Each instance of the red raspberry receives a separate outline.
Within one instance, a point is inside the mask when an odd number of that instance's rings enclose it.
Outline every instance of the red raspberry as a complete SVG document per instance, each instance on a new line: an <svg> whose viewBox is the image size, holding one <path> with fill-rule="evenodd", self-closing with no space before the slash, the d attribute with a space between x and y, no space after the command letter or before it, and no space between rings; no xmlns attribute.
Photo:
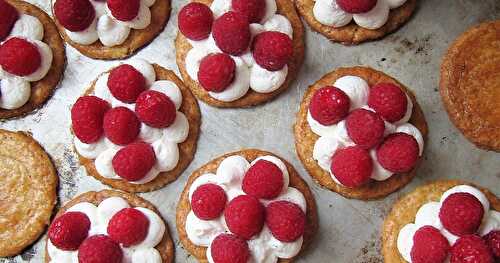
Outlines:
<svg viewBox="0 0 500 263"><path fill-rule="evenodd" d="M112 161L112 165L117 175L129 181L136 181L140 180L145 177L154 165L156 161L156 157L153 148L149 144L143 143L135 143L126 146L118 151L115 155Z"/></svg>
<svg viewBox="0 0 500 263"><path fill-rule="evenodd" d="M359 146L353 146L337 150L332 158L331 171L339 182L346 187L353 188L361 186L369 182L373 167L373 163L368 151L367 151Z"/></svg>
<svg viewBox="0 0 500 263"><path fill-rule="evenodd" d="M213 184L205 184L198 187L193 193L191 201L191 206L194 213L198 218L205 220L210 220L219 217L222 213L225 207L227 201L227 197L225 192L220 186Z"/></svg>
<svg viewBox="0 0 500 263"><path fill-rule="evenodd" d="M493 254L498 262L500 259L500 230L494 230L490 232L485 236L483 238L486 242L493 253Z"/></svg>
<svg viewBox="0 0 500 263"><path fill-rule="evenodd" d="M209 7L203 4L195 2L192 2L183 7L179 13L178 18L178 23L179 29L183 35L192 40L199 40L206 39L210 34L213 21L213 16L212 12Z"/></svg>
<svg viewBox="0 0 500 263"><path fill-rule="evenodd" d="M439 217L444 227L451 233L458 236L461 236L475 233L480 226L484 213L484 209L480 201L473 195L469 193L461 192L452 194L446 198L443 202L439 213Z"/></svg>
<svg viewBox="0 0 500 263"><path fill-rule="evenodd" d="M265 0L232 0L232 7L235 12L241 14L245 17L246 17L249 23L259 23L263 18L265 14L266 10L266 4Z"/></svg>
<svg viewBox="0 0 500 263"><path fill-rule="evenodd" d="M158 128L162 128L169 127L175 120L177 111L175 105L170 98L163 93L157 91L149 90L141 93L137 99L135 109L135 111L139 119L144 123L152 127Z"/></svg>
<svg viewBox="0 0 500 263"><path fill-rule="evenodd" d="M224 212L225 221L230 231L235 234L247 240L261 231L264 223L264 206L255 198L248 195L240 195L229 202Z"/></svg>
<svg viewBox="0 0 500 263"><path fill-rule="evenodd" d="M293 55L293 43L289 36L283 33L274 31L267 31L257 35L254 39L252 49L253 47L253 56L257 64L266 69L270 71L276 71L280 70L292 59Z"/></svg>
<svg viewBox="0 0 500 263"><path fill-rule="evenodd" d="M78 263L122 263L123 253L121 247L109 237L105 235L95 235L86 239L81 245L78 250Z"/></svg>
<svg viewBox="0 0 500 263"><path fill-rule="evenodd" d="M245 175L243 179L242 186L243 191L247 194L253 196L257 198L266 199L272 199L276 197L280 194L283 189L284 181L283 174L280 168L273 163L269 161L263 160L259 160L253 165L249 168Z"/></svg>
<svg viewBox="0 0 500 263"><path fill-rule="evenodd" d="M132 20L138 16L140 5L140 0L107 0L107 5L113 16L117 19L121 21L128 21Z"/></svg>
<svg viewBox="0 0 500 263"><path fill-rule="evenodd" d="M384 141L378 148L376 153L377 159L381 165L386 169L392 172L396 173L400 173L409 172L415 165L418 159L419 153L419 147L416 139L412 136L405 133L393 133L386 137Z"/></svg>
<svg viewBox="0 0 500 263"><path fill-rule="evenodd" d="M40 67L41 63L41 56L37 47L33 44L21 38L13 37L4 42L0 47L0 65L5 71L14 75L21 76L25 76L29 75L33 73Z"/></svg>
<svg viewBox="0 0 500 263"><path fill-rule="evenodd" d="M49 238L53 245L62 250L77 250L81 243L87 238L91 223L88 217L84 213L78 212L67 212L56 218L49 228L48 233Z"/></svg>
<svg viewBox="0 0 500 263"><path fill-rule="evenodd" d="M385 128L384 122L381 117L377 114L369 110L363 109L356 109L350 113L346 119L346 126L347 132L350 138L358 145L366 149L370 149L380 143L383 139Z"/></svg>
<svg viewBox="0 0 500 263"><path fill-rule="evenodd" d="M213 31L212 33L216 44L221 50L228 54L237 56L242 54L249 47L251 36L249 24L246 18L240 14L231 11L224 14L215 20L212 27Z"/></svg>
<svg viewBox="0 0 500 263"><path fill-rule="evenodd" d="M215 92L221 92L225 90L233 81L235 75L236 65L234 61L229 55L221 53L207 55L201 62L198 73L198 79L201 85L205 90Z"/></svg>
<svg viewBox="0 0 500 263"><path fill-rule="evenodd" d="M5 1L4 0L0 0L0 41L3 41L10 33L12 28L19 17L19 15L16 9L11 5Z"/></svg>
<svg viewBox="0 0 500 263"><path fill-rule="evenodd" d="M148 229L150 223L147 217L140 211L136 209L132 208L124 208L115 214L110 220L107 227L107 232L111 239L118 243L122 244L124 247L128 247L139 244L141 242L145 239L148 233Z"/></svg>
<svg viewBox="0 0 500 263"><path fill-rule="evenodd" d="M413 238L413 246L411 250L411 255L412 263L441 263L445 261L447 257L450 247L448 240L443 236L439 230L431 226L424 226L417 230Z"/></svg>
<svg viewBox="0 0 500 263"><path fill-rule="evenodd" d="M214 263L246 263L250 258L250 254L247 242L244 240L234 235L230 234L221 234L212 241L211 246L211 255Z"/></svg>
<svg viewBox="0 0 500 263"><path fill-rule="evenodd" d="M336 0L340 8L345 11L352 14L363 13L367 12L374 8L377 3L377 0Z"/></svg>
<svg viewBox="0 0 500 263"><path fill-rule="evenodd" d="M109 103L95 96L84 96L79 98L73 106L71 110L72 128L77 138L84 143L93 143L99 140L103 133L103 121L105 113L110 109Z"/></svg>
<svg viewBox="0 0 500 263"><path fill-rule="evenodd" d="M466 235L459 238L451 248L451 263L494 263L493 255L491 251L485 241L480 237L476 235Z"/></svg>
<svg viewBox="0 0 500 263"><path fill-rule="evenodd" d="M105 113L103 123L104 133L109 140L114 143L120 145L125 145L130 143L134 141L138 135L140 131L140 123L134 112L129 109L125 107L118 107L110 110Z"/></svg>
<svg viewBox="0 0 500 263"><path fill-rule="evenodd" d="M337 123L347 116L350 106L350 101L349 97L345 93L345 92L335 87L330 86L326 86L321 88L315 92L313 96L309 105L309 111L312 117L322 125L332 125Z"/></svg>
<svg viewBox="0 0 500 263"><path fill-rule="evenodd" d="M137 70L132 66L127 64L123 64L113 69L110 73L107 84L112 95L119 100L128 103L134 103L139 95L146 89L146 81L143 75Z"/></svg>
<svg viewBox="0 0 500 263"><path fill-rule="evenodd" d="M274 237L279 240L285 242L292 242L296 240L301 237L304 233L305 229L306 219L305 215L301 208L297 204L287 201L275 201L266 206L266 223Z"/></svg>
<svg viewBox="0 0 500 263"><path fill-rule="evenodd" d="M393 84L389 83L381 83L371 87L368 100L368 105L373 109L387 121L391 122L395 122L401 120L405 116L407 109L407 97L405 93L397 86Z"/></svg>
<svg viewBox="0 0 500 263"><path fill-rule="evenodd" d="M54 6L54 12L57 19L62 26L66 29L73 32L77 32L82 31L88 28L92 23L95 17L95 10L93 6L89 0L57 0Z"/></svg>

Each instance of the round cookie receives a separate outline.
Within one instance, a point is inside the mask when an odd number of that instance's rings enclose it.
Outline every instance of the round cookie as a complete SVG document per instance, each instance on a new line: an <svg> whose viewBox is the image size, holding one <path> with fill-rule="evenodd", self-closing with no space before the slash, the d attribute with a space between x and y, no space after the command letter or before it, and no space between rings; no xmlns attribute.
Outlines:
<svg viewBox="0 0 500 263"><path fill-rule="evenodd" d="M340 77L349 75L358 76L367 81L370 87L378 83L392 83L404 89L406 93L413 103L413 111L409 122L417 128L421 133L424 139L427 137L428 129L423 113L412 92L402 84L395 79L379 71L365 67L353 67L349 68L339 68L332 72L327 74L311 86L307 90L301 103L294 129L296 151L301 161L312 178L322 186L332 191L339 193L345 197L366 200L371 200L381 198L405 186L415 176L416 168L413 168L410 172L401 174L396 174L384 181L378 181L372 180L367 184L357 188L348 188L336 183L327 171L323 170L313 158L313 151L314 145L319 136L312 131L307 120L307 116L309 104L314 92L324 86L331 85Z"/></svg>
<svg viewBox="0 0 500 263"><path fill-rule="evenodd" d="M414 222L416 214L419 208L426 203L432 201L439 201L443 193L447 190L458 185L466 184L477 187L471 184L455 180L444 180L442 181L436 181L426 185L418 187L417 189L405 196L395 203L391 211L384 221L382 232L382 253L384 258L384 262L391 263L407 263L401 256L397 247L397 241L400 230L407 224ZM488 190L483 188L478 188L487 196L492 210L500 211L500 199Z"/></svg>
<svg viewBox="0 0 500 263"><path fill-rule="evenodd" d="M19 108L10 110L4 109L0 109L0 119L5 119L23 116L42 106L53 94L58 84L62 78L66 61L65 49L64 44L52 19L43 11L37 7L24 1L16 0L4 0L16 8L19 13L30 15L35 17L42 23L44 30L43 42L51 47L53 55L53 59L51 67L45 77L40 80L35 82L31 82L31 95L29 101Z"/></svg>
<svg viewBox="0 0 500 263"><path fill-rule="evenodd" d="M179 111L185 114L189 124L189 134L186 140L179 144L179 161L176 168L168 172L162 172L153 180L144 184L133 184L121 179L112 179L101 176L96 169L93 159L88 159L78 154L80 163L85 166L87 173L103 183L108 185L114 188L129 192L146 192L156 190L177 179L187 167L194 157L196 150L197 143L201 122L201 116L198 104L195 98L173 71L168 70L156 64L153 64L156 74L157 80L169 80L175 83L182 92L183 101ZM85 95L92 93L97 80L92 83Z"/></svg>
<svg viewBox="0 0 500 263"><path fill-rule="evenodd" d="M222 161L229 156L238 155L242 156L250 162L260 156L269 155L279 157L269 152L255 149L247 149L234 152L228 153L213 160L204 165L192 173L185 186L177 206L176 219L176 225L180 240L183 246L191 254L197 258L199 262L207 262L206 253L207 248L193 244L189 239L185 228L187 216L191 209L189 198L189 190L193 182L199 177L206 173L215 172ZM289 173L290 179L289 185L300 191L304 196L307 204L306 223L301 252L310 244L318 228L318 218L315 201L314 197L308 186L291 164L280 158L286 165ZM293 262L294 258L290 259L284 259L280 258L277 262L284 263ZM300 255L299 253L296 257Z"/></svg>
<svg viewBox="0 0 500 263"><path fill-rule="evenodd" d="M322 24L315 18L313 14L314 0L296 0L295 2L297 9L301 15L303 17L313 30L325 36L330 40L335 42L339 42L345 45L353 45L362 43L362 42L375 40L381 38L390 33L396 30L409 20L413 13L416 7L417 0L409 0L401 6L390 11L388 20L382 27L373 30L364 28L359 26L352 20L348 25L336 28L335 27Z"/></svg>
<svg viewBox="0 0 500 263"><path fill-rule="evenodd" d="M54 218L56 218L65 213L68 209L77 204L83 202L88 202L97 205L105 199L112 197L120 197L124 199L129 203L131 207L143 207L151 210L161 217L160 213L152 203L136 195L118 191L110 190L103 190L98 192L93 191L84 193L76 197L64 205L58 212ZM164 263L168 263L173 262L174 256L174 245L169 233L167 222L162 218L166 226L164 235L160 243L154 248L159 252ZM50 263L50 258L47 251L47 245L45 248L45 263Z"/></svg>
<svg viewBox="0 0 500 263"><path fill-rule="evenodd" d="M285 82L275 91L268 93L259 93L251 89L241 98L231 102L220 101L210 96L197 81L193 80L188 74L185 63L185 59L192 46L184 36L179 32L175 40L176 52L176 61L183 79L186 84L197 98L212 106L224 108L249 107L266 102L274 98L289 87L297 74L303 61L304 55L304 31L302 23L291 0L276 0L277 8L277 13L286 17L291 23L293 30L293 47L294 51L292 60L288 64L288 73ZM208 5L212 4L212 0L196 0L193 2L199 2Z"/></svg>
<svg viewBox="0 0 500 263"><path fill-rule="evenodd" d="M49 157L42 147L28 134L21 132L13 132L0 129L0 175L0 200L0 211L0 245L0 257L8 257L17 255L24 249L36 241L50 222L52 212L57 200L56 191L58 180L55 168Z"/></svg>
<svg viewBox="0 0 500 263"><path fill-rule="evenodd" d="M500 68L500 52L498 45L500 38L500 19L475 26L463 34L451 45L446 54L441 65L440 92L444 105L452 122L464 135L470 141L480 148L500 152L500 76L498 72Z"/></svg>
<svg viewBox="0 0 500 263"><path fill-rule="evenodd" d="M171 5L170 0L156 0L153 6L150 7L151 15L151 23L144 29L131 29L128 37L122 44L110 47L104 46L99 40L89 45L82 45L72 41L66 33L64 28L55 18L54 20L61 35L65 41L76 49L85 56L96 59L110 60L115 59L122 59L130 56L153 41L163 30L169 20L171 9ZM52 12L54 15L54 9L52 4Z"/></svg>

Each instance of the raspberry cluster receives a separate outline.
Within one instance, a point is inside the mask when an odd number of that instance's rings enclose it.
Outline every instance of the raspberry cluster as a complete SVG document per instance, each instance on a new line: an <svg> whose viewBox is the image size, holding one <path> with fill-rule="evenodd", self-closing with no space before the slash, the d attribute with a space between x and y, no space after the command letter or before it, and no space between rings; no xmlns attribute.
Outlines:
<svg viewBox="0 0 500 263"><path fill-rule="evenodd" d="M198 73L198 79L201 85L206 91L215 92L222 92L230 86L236 73L236 65L231 56L242 56L249 48L257 64L268 71L277 71L282 69L289 63L293 56L293 43L290 37L284 33L273 31L262 32L252 39L250 28L250 23L259 23L264 16L266 7L265 0L232 0L232 10L215 19L210 8L203 4L194 2L183 7L178 16L179 29L186 38L196 41L206 39L212 34L216 45L224 53L208 54L201 62Z"/></svg>
<svg viewBox="0 0 500 263"><path fill-rule="evenodd" d="M128 181L138 181L144 178L155 164L156 156L151 145L140 141L138 137L142 123L155 128L166 128L174 123L177 111L173 101L163 93L151 90L147 90L145 77L138 70L126 63L113 69L110 73L107 84L112 96L124 103L135 103L134 111L124 106L112 108L109 103L95 96L84 96L79 98L71 109L72 127L76 137L81 141L88 144L95 143L105 136L108 140L117 145L124 146L115 155L112 161L113 168L117 175Z"/></svg>
<svg viewBox="0 0 500 263"><path fill-rule="evenodd" d="M405 92L396 85L389 83L379 83L370 88L368 100L368 105L372 110L361 108L350 110L351 104L350 99L344 91L336 87L328 86L318 89L312 96L309 107L309 112L314 119L322 125L334 125L345 119L347 134L356 145L343 148L337 150L332 157L331 172L342 185L352 188L359 187L369 182L373 169L373 162L369 152L375 148L377 160L383 168L394 173L401 173L408 172L415 166L419 156L419 147L415 138L405 133L393 133L386 136L385 132L386 126L385 122L393 123L402 119L406 114L408 102Z"/></svg>
<svg viewBox="0 0 500 263"><path fill-rule="evenodd" d="M260 158L247 170L243 178L242 187L244 194L236 197L229 201L223 188L217 185L209 183L198 186L193 193L191 200L191 209L196 216L203 220L211 220L223 216L230 233L217 236L210 245L210 252L214 262L220 263L239 262L247 262L250 256L247 240L259 234L266 225L277 240L284 242L292 242L298 239L305 233L306 217L302 209L295 203L288 201L273 201L284 189L284 175L280 168L272 162ZM261 201L266 200L267 206Z"/></svg>

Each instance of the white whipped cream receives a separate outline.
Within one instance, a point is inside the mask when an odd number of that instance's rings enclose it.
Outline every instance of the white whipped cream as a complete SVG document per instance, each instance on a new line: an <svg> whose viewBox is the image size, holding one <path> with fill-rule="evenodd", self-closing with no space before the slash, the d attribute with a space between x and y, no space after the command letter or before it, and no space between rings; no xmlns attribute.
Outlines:
<svg viewBox="0 0 500 263"><path fill-rule="evenodd" d="M378 0L374 8L365 13L353 14L346 12L340 8L335 0L316 0L313 9L313 14L316 20L322 24L334 27L336 28L344 26L348 24L353 20L360 26L367 29L377 29L383 26L388 21L390 10L398 7L404 4L407 0Z"/></svg>
<svg viewBox="0 0 500 263"><path fill-rule="evenodd" d="M188 137L189 129L189 124L187 118L182 112L178 111L182 103L182 93L175 83L167 80L163 80L155 81L156 77L155 71L151 64L141 59L135 59L127 63L142 73L150 90L154 90L162 93L169 97L175 105L177 110L175 121L168 128L153 128L141 122L140 132L137 139L151 144L156 156L156 160L155 164L146 176L142 179L138 181L130 182L136 184L143 184L151 181L157 177L159 173L173 170L176 167L179 160L179 154L178 143L182 143ZM96 170L103 176L107 178L118 179L122 179L115 172L112 165L112 160L115 155L123 146L116 145L103 136L99 141L89 144L82 142L75 136L74 143L75 147L79 154L88 159L95 159ZM113 97L107 85L109 74L108 72L97 79L95 86L94 95L110 103L112 107L124 106L134 111L136 104L126 104Z"/></svg>
<svg viewBox="0 0 500 263"><path fill-rule="evenodd" d="M31 86L30 82L38 81L44 78L50 69L52 64L53 56L52 50L46 43L42 42L44 34L44 28L41 22L36 17L25 14L21 14L15 23L9 35L6 40L13 37L23 38L36 46L39 52L41 59L41 63L38 69L30 75L24 76L15 76L5 71L0 67L0 89L1 93L0 100L0 108L10 110L19 108L28 102L31 96Z"/></svg>
<svg viewBox="0 0 500 263"><path fill-rule="evenodd" d="M459 237L452 234L444 228L439 218L439 212L444 201L448 196L454 193L469 193L476 197L481 203L485 211L482 223L477 233L481 236L488 234L490 231L500 229L500 212L493 210L489 210L490 206L489 202L485 195L480 190L468 185L459 185L447 190L442 196L439 202L429 202L420 207L416 215L414 223L407 224L400 230L397 241L397 247L401 255L407 262L411 262L411 258L410 254L413 246L413 237L416 231L422 227L428 225L432 226L439 230L452 246Z"/></svg>
<svg viewBox="0 0 500 263"><path fill-rule="evenodd" d="M222 92L209 92L210 96L218 100L226 102L234 101L242 97L251 89L260 93L269 93L275 91L285 82L288 72L287 66L277 71L270 71L261 67L256 63L249 48L245 53L238 57L232 56L236 64L236 70L233 83ZM293 39L293 29L289 20L285 17L276 13L277 7L275 0L266 0L266 12L260 24L254 23L250 25L250 30L253 37L258 34L267 31L275 31L284 33ZM185 60L186 70L191 79L198 81L198 74L200 63L203 58L211 53L218 53L222 52L216 45L212 35L206 39L198 41L188 40L193 47L188 53ZM216 19L218 17L232 9L231 0L214 0L210 7Z"/></svg>
<svg viewBox="0 0 500 263"><path fill-rule="evenodd" d="M151 14L150 7L154 4L155 0L141 0L138 15L130 21L121 21L115 18L107 6L106 2L102 2L95 0L90 0L95 10L95 18L89 27L82 31L75 32L65 29L65 32L73 42L83 45L89 45L99 40L104 46L111 47L122 44L128 38L131 29L145 29L151 22ZM53 0L54 5L57 0Z"/></svg>
<svg viewBox="0 0 500 263"><path fill-rule="evenodd" d="M190 201L194 192L199 186L209 183L215 184L221 187L226 193L228 202L239 195L245 194L241 187L242 181L245 174L248 169L259 160L267 160L279 167L283 174L284 183L282 192L279 196L272 200L260 200L265 205L278 200L285 200L296 204L306 213L307 203L302 193L293 187L289 187L289 175L286 166L279 158L272 156L263 156L256 159L250 164L243 156L234 155L226 158L220 164L215 174L205 174L197 178L192 184L189 190L189 199ZM250 262L260 263L269 262L277 262L278 258L291 258L298 254L301 248L303 240L302 237L293 242L284 242L277 240L265 225L261 232L248 241L249 248L251 256ZM218 219L208 220L204 220L197 218L193 211L190 211L187 217L185 228L189 239L196 245L207 247L207 257L209 262L213 262L210 252L210 247L212 240L220 234L230 232L225 222L223 214Z"/></svg>
<svg viewBox="0 0 500 263"><path fill-rule="evenodd" d="M348 135L344 119L336 124L326 126L321 124L313 118L309 111L307 114L307 120L312 131L321 137L315 143L313 151L313 158L323 170L328 171L335 182L340 183L331 172L331 159L336 150L356 145ZM370 89L368 83L362 78L355 76L345 76L336 80L333 86L338 88L345 92L349 98L351 104L350 111L361 108L373 111L367 104ZM414 126L408 122L412 114L413 106L411 99L407 96L407 111L402 119L394 123L385 122L385 128L384 137L391 133L400 132L408 134L415 138L419 147L419 155L422 155L424 147L424 141L421 132ZM376 152L374 148L369 151L373 161L373 169L371 178L377 181L383 181L388 179L394 174L381 166L376 157Z"/></svg>
<svg viewBox="0 0 500 263"><path fill-rule="evenodd" d="M121 246L124 258L124 262L137 263L141 262L161 263L162 261L160 254L155 248L162 240L165 230L165 226L163 220L154 212L146 208L140 207L134 207L146 216L149 222L148 232L146 238L139 244L129 247L125 247ZM107 227L110 220L116 213L125 208L129 208L130 206L127 201L120 197L111 197L104 200L96 207L94 204L86 202L78 203L66 211L71 212L80 212L86 214L91 223L88 236L102 234L107 235ZM48 238L47 245L47 250L51 259L50 263L65 262L78 263L78 251L67 251L59 249L53 245Z"/></svg>

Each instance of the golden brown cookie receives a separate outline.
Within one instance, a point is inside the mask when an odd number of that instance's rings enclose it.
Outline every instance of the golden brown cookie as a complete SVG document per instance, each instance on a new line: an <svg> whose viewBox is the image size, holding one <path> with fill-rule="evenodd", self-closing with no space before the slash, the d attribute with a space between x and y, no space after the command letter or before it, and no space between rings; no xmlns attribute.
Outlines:
<svg viewBox="0 0 500 263"><path fill-rule="evenodd" d="M50 17L43 11L37 7L24 1L16 0L5 0L16 8L18 12L36 17L42 24L44 28L44 35L43 42L51 47L53 55L53 61L50 69L43 79L35 82L31 82L31 95L29 101L20 108L10 110L4 109L0 109L0 119L5 119L22 116L27 114L42 106L52 95L62 77L64 71L66 60L65 49L64 44L57 30L56 26Z"/></svg>
<svg viewBox="0 0 500 263"><path fill-rule="evenodd" d="M179 144L179 161L175 169L168 172L162 172L153 180L144 184L135 184L119 179L112 179L101 176L97 171L93 159L87 159L80 155L79 156L80 163L86 167L87 173L103 183L108 185L114 188L129 192L146 192L156 190L177 179L187 167L192 160L196 151L197 143L201 122L201 116L198 104L195 98L173 71L168 70L156 64L153 64L156 74L156 80L169 80L175 83L181 91L183 97L183 101L179 110L186 116L189 124L189 134L186 140ZM92 93L95 85L96 79L92 84L87 91L85 95Z"/></svg>
<svg viewBox="0 0 500 263"><path fill-rule="evenodd" d="M293 166L285 160L269 152L255 149L247 149L234 152L228 153L209 162L193 172L189 178L178 203L176 215L176 223L178 234L183 246L191 254L197 258L199 262L208 263L206 256L206 247L198 246L192 243L189 239L185 230L186 218L191 209L189 198L189 189L194 181L203 174L208 173L215 173L220 163L227 157L235 155L240 155L250 162L260 156L269 155L275 156L281 159L287 167L290 177L289 185L297 189L304 195L307 205L307 209L306 214L307 220L301 252L310 244L318 228L318 218L315 200L313 195L305 181L300 176ZM279 258L278 262L283 263L292 263L294 258L290 259L283 259Z"/></svg>
<svg viewBox="0 0 500 263"><path fill-rule="evenodd" d="M406 224L413 223L417 212L420 207L426 203L433 201L439 201L443 193L454 186L466 184L476 187L475 185L468 183L455 180L445 180L441 181L436 181L424 186L421 186L395 203L390 213L385 219L382 231L382 253L384 258L384 262L389 263L407 263L401 256L397 247L397 239L400 231ZM485 194L489 201L492 209L500 212L500 199L486 189L478 187Z"/></svg>
<svg viewBox="0 0 500 263"><path fill-rule="evenodd" d="M353 45L368 41L379 39L396 30L409 20L415 9L417 0L409 0L400 7L390 10L389 19L383 27L373 30L367 29L359 26L353 21L345 26L336 28L331 26L325 25L316 20L313 14L313 8L316 0L295 0L296 7L301 15L311 27L314 30L325 36L332 41L339 42L345 45Z"/></svg>
<svg viewBox="0 0 500 263"><path fill-rule="evenodd" d="M77 204L83 202L88 202L97 206L105 199L112 197L120 197L124 199L129 203L131 207L142 207L151 210L161 217L160 213L152 203L136 195L128 193L112 190L103 190L99 192L92 191L84 193L76 197L64 205L58 212L55 218L65 213L68 209ZM169 233L167 221L163 220L166 226L164 235L160 243L154 248L159 252L164 263L168 263L173 262L174 256L174 245ZM47 245L45 248L45 263L50 263L50 258L47 251Z"/></svg>
<svg viewBox="0 0 500 263"><path fill-rule="evenodd" d="M277 8L277 13L286 17L291 23L293 30L293 42L294 54L292 59L288 64L288 73L285 82L275 91L268 93L259 93L249 89L246 95L239 99L231 102L225 102L217 100L209 95L201 86L198 82L192 79L187 72L185 62L185 58L192 47L184 36L179 32L175 41L176 51L176 60L183 79L186 84L197 98L212 106L225 108L248 107L263 103L272 99L288 88L298 73L304 57L304 31L302 23L291 0L276 0ZM212 4L212 0L196 0L193 2L199 2L208 5Z"/></svg>
<svg viewBox="0 0 500 263"><path fill-rule="evenodd" d="M450 47L444 58L441 66L440 93L450 119L459 130L463 133L465 137L477 146L484 149L500 152L500 73L500 50L499 46L500 40L500 19L478 25L470 29L459 37Z"/></svg>
<svg viewBox="0 0 500 263"><path fill-rule="evenodd" d="M299 157L306 169L316 182L328 189L337 192L345 197L365 200L369 200L381 198L399 189L411 181L415 174L416 167L408 173L402 174L396 174L384 181L377 181L371 180L371 182L358 188L348 188L336 183L331 177L329 173L321 168L313 158L313 151L314 145L319 136L312 131L307 120L307 114L310 101L315 91L327 85L332 85L339 78L348 75L358 76L367 81L370 87L378 83L392 83L402 88L411 99L414 105L412 115L409 122L419 129L424 139L427 137L428 129L423 113L413 93L406 87L395 79L379 71L365 67L354 67L350 68L339 68L332 72L327 74L311 86L307 90L301 103L294 129L296 151Z"/></svg>
<svg viewBox="0 0 500 263"><path fill-rule="evenodd" d="M115 59L122 59L130 56L147 45L162 32L169 19L171 8L170 0L156 0L153 6L150 7L151 15L151 22L149 26L144 29L131 29L127 40L122 44L111 47L106 47L98 40L92 44L88 45L83 45L73 42L67 35L63 26L55 19L54 19L60 34L66 42L78 50L79 52L88 57L96 59L110 60ZM52 6L52 12L54 15L53 4Z"/></svg>
<svg viewBox="0 0 500 263"><path fill-rule="evenodd" d="M56 190L58 179L54 166L44 149L28 134L21 132L13 132L0 129L0 236L0 257L8 257L17 255L25 248L35 242L44 231L50 220L56 201Z"/></svg>

